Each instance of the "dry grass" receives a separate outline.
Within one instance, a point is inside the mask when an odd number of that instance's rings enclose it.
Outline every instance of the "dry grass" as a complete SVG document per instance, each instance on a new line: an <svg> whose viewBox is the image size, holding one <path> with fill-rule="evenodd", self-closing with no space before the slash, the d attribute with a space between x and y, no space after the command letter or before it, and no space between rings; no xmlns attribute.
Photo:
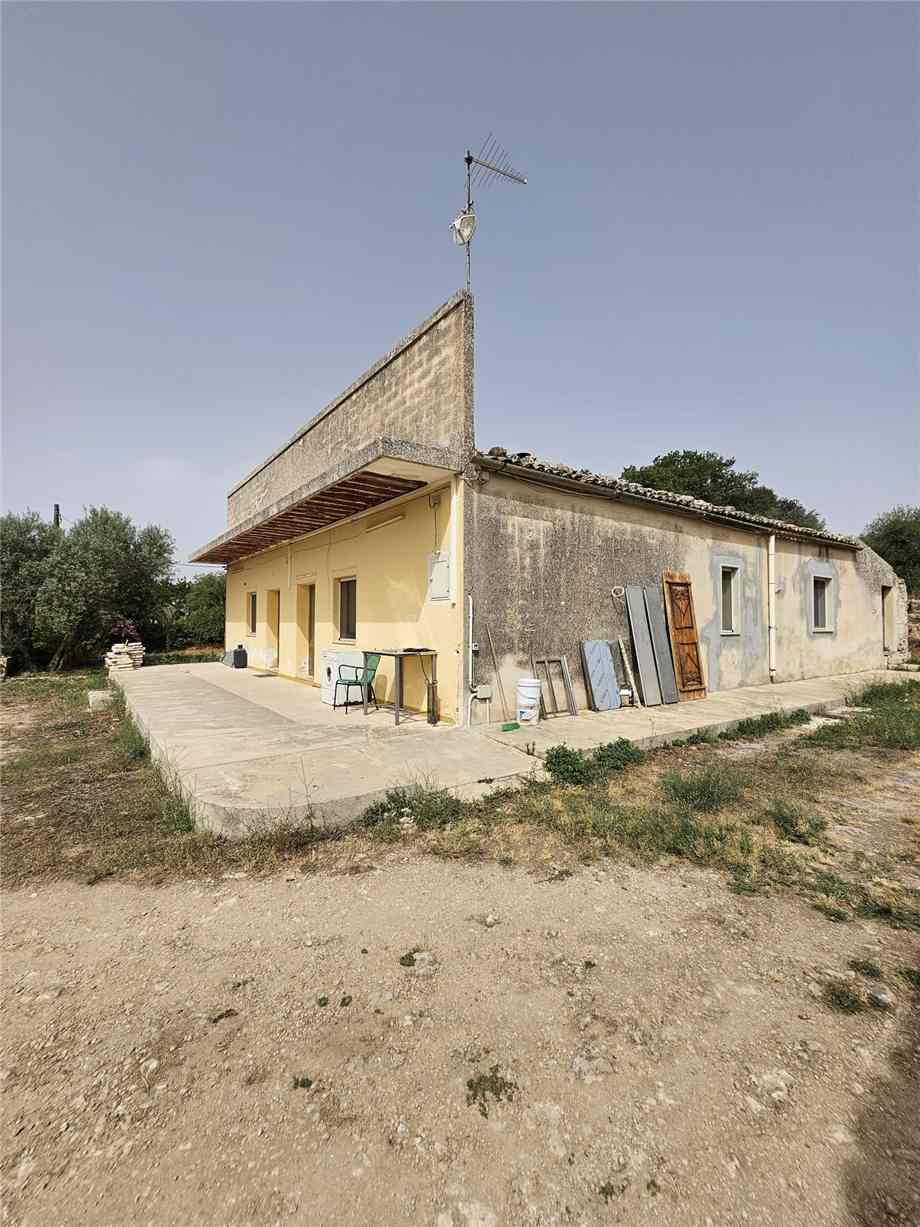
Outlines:
<svg viewBox="0 0 920 1227"><path fill-rule="evenodd" d="M261 874L278 869L311 848L319 835L308 826L288 824L235 843L205 832L194 832L188 809L165 774L151 762L144 740L117 701L112 710L89 712L86 691L105 687L103 675L86 672L59 677L37 676L6 681L0 692L7 763L4 769L4 818L2 880L6 887L41 879L65 877L91 882L114 876L160 880L171 877L216 876L235 869Z"/></svg>
<svg viewBox="0 0 920 1227"><path fill-rule="evenodd" d="M358 830L327 835L307 823L284 823L236 842L193 829L186 806L150 759L142 739L121 708L90 714L85 691L104 684L100 675L84 674L14 679L0 690L9 761L5 770L4 883L13 886L43 878L68 877L90 882L109 877L163 881L178 877L218 877L229 872L360 872L379 862L419 853L457 860L488 859L525 867L548 880L602 857L643 863L685 860L724 871L731 889L742 895L792 889L808 898L827 919L843 923L858 916L883 919L899 927L920 928L920 895L895 881L896 865L913 863L918 831L894 822L903 845L872 861L835 846L830 838L847 796L860 797L912 755L879 747L828 748L805 737L776 736L742 752L730 744L701 742L645 755L626 755L618 742L589 758L587 772L571 754L557 756L569 783L535 781L470 803L433 788L398 789L370 808ZM875 697L885 712L894 700L886 690Z"/></svg>

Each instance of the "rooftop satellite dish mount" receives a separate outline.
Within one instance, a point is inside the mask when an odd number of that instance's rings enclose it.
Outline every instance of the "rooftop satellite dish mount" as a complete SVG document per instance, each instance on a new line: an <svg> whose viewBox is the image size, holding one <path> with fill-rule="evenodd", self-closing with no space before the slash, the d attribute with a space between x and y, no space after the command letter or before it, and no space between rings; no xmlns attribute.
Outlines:
<svg viewBox="0 0 920 1227"><path fill-rule="evenodd" d="M477 226L477 220L473 206L472 187L474 183L484 186L498 178L503 178L526 186L528 180L512 167L508 153L490 134L476 156L467 150L464 160L466 168L466 207L450 225L454 244L466 247L467 293L471 290L471 279L470 245Z"/></svg>

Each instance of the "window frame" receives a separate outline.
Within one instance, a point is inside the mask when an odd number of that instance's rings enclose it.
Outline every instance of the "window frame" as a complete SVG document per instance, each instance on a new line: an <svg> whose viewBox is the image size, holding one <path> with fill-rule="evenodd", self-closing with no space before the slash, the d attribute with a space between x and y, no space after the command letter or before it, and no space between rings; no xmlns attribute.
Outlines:
<svg viewBox="0 0 920 1227"><path fill-rule="evenodd" d="M337 603L336 618L337 640L341 642L353 643L357 642L357 575L347 575L337 578ZM346 611L343 604L347 585L352 585L353 596L351 602L352 635L345 632L349 629L345 624L344 617Z"/></svg>
<svg viewBox="0 0 920 1227"><path fill-rule="evenodd" d="M738 587L740 571L740 567L734 564L722 564L720 568L720 635L727 637L740 635L740 629L738 625ZM730 576L731 626L726 629L725 622L725 576L727 572Z"/></svg>
<svg viewBox="0 0 920 1227"><path fill-rule="evenodd" d="M258 595L257 591L247 591L247 613L246 617L247 627L247 636L254 636L257 634L258 622Z"/></svg>
<svg viewBox="0 0 920 1227"><path fill-rule="evenodd" d="M812 575L811 608L811 620L813 633L820 634L832 634L834 630L831 609L831 597L833 577L822 575ZM819 624L817 616L817 595L820 588L823 594L823 622Z"/></svg>

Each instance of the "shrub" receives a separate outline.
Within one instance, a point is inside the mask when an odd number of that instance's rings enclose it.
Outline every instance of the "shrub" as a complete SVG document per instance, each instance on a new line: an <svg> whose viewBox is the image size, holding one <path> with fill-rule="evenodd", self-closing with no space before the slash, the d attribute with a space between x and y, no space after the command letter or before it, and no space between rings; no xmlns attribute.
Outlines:
<svg viewBox="0 0 920 1227"><path fill-rule="evenodd" d="M823 726L810 735L809 740L818 745L833 749L864 746L871 746L885 749L910 751L920 749L920 707L903 701L880 701L870 712L843 719Z"/></svg>
<svg viewBox="0 0 920 1227"><path fill-rule="evenodd" d="M616 741L599 746L593 751L593 761L600 770L614 771L624 770L627 766L641 762L645 757L644 752L628 740L620 737Z"/></svg>
<svg viewBox="0 0 920 1227"><path fill-rule="evenodd" d="M805 816L794 806L780 799L773 799L764 813L764 820L772 825L788 840L807 845L812 845L817 842L819 836L827 828L828 822L819 816Z"/></svg>
<svg viewBox="0 0 920 1227"><path fill-rule="evenodd" d="M810 714L802 708L789 712L773 712L740 721L732 730L719 734L720 740L749 739L757 739L796 725L808 723L811 718Z"/></svg>
<svg viewBox="0 0 920 1227"><path fill-rule="evenodd" d="M549 748L546 753L544 763L546 770L555 782L560 784L581 785L590 784L595 777L596 771L594 764L582 752L564 745L558 745Z"/></svg>
<svg viewBox="0 0 920 1227"><path fill-rule="evenodd" d="M737 772L721 763L711 763L695 771L687 772L667 772L662 776L661 787L666 797L681 810L706 813L715 812L739 798L743 791L743 784Z"/></svg>
<svg viewBox="0 0 920 1227"><path fill-rule="evenodd" d="M848 698L848 705L858 707L876 707L891 704L903 705L917 702L920 698L920 682L911 679L904 682L875 682L867 684Z"/></svg>
<svg viewBox="0 0 920 1227"><path fill-rule="evenodd" d="M465 811L464 802L447 790L415 785L388 790L384 798L371 803L361 816L360 823L385 835L387 829L397 830L401 819L411 820L418 829L430 829L440 827L456 821L463 817Z"/></svg>

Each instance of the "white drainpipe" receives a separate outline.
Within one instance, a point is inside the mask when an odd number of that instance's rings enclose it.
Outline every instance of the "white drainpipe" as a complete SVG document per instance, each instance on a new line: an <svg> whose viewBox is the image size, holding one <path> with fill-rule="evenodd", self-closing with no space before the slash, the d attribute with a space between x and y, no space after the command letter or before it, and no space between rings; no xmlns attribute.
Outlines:
<svg viewBox="0 0 920 1227"><path fill-rule="evenodd" d="M776 682L776 571L775 548L775 534L770 534L768 539L767 556L768 608L768 657L770 682Z"/></svg>
<svg viewBox="0 0 920 1227"><path fill-rule="evenodd" d="M471 726L471 717L473 701L476 696L473 678L473 600L472 596L468 594L468 621L467 640L468 662L468 682L469 692L467 704L466 721L467 728Z"/></svg>

